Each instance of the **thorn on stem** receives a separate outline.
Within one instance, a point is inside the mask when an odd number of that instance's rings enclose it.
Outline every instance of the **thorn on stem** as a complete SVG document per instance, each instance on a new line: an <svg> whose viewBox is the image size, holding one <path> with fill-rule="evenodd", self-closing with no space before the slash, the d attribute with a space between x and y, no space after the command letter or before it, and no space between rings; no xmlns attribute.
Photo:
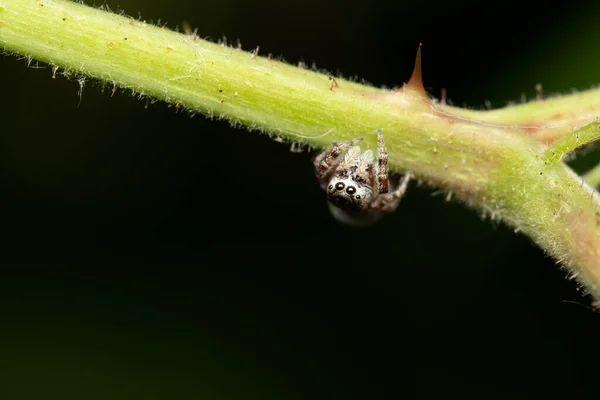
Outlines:
<svg viewBox="0 0 600 400"><path fill-rule="evenodd" d="M452 197L453 193L452 191L449 191L445 199L446 202L451 202Z"/></svg>
<svg viewBox="0 0 600 400"><path fill-rule="evenodd" d="M576 278L578 275L578 273L576 272L574 273L573 273L567 277L568 280L572 280Z"/></svg>
<svg viewBox="0 0 600 400"><path fill-rule="evenodd" d="M184 33L188 35L192 35L193 33L193 31L190 24L187 20L183 20L181 23Z"/></svg>
<svg viewBox="0 0 600 400"><path fill-rule="evenodd" d="M336 80L333 76L330 76L329 79L331 81L329 89L332 90L333 90L334 87L339 88L339 85Z"/></svg>
<svg viewBox="0 0 600 400"><path fill-rule="evenodd" d="M413 71L411 77L405 86L414 90L421 93L425 94L425 90L423 84L422 76L422 72L421 51L422 43L419 43L419 45L416 56Z"/></svg>
<svg viewBox="0 0 600 400"><path fill-rule="evenodd" d="M540 101L544 99L543 91L543 88L541 83L537 83L535 87L537 95L536 94L536 98L539 102Z"/></svg>

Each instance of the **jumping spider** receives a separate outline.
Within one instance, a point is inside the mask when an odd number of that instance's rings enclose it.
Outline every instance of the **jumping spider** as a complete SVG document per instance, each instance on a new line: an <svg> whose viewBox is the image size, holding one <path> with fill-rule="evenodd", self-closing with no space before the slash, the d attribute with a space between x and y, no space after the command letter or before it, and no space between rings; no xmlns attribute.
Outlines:
<svg viewBox="0 0 600 400"><path fill-rule="evenodd" d="M410 170L406 173L397 188L391 193L388 174L388 155L381 129L377 129L378 143L378 163L374 164L374 158L372 150L361 152L360 147L354 145L364 139L360 138L338 144L334 144L317 155L313 161L318 181L327 194L329 208L335 218L340 221L352 225L363 225L374 222L384 214L394 211L398 206L412 176Z"/></svg>

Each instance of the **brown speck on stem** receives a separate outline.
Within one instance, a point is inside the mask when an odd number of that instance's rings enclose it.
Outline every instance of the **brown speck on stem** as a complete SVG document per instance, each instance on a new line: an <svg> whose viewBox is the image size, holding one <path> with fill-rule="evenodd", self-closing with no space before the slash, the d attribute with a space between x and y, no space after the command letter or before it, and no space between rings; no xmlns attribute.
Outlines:
<svg viewBox="0 0 600 400"><path fill-rule="evenodd" d="M339 85L336 80L333 76L330 76L329 78L330 82L330 86L329 89L332 90L333 90L334 87L339 88Z"/></svg>
<svg viewBox="0 0 600 400"><path fill-rule="evenodd" d="M111 91L112 93L111 92L111 97L114 96L115 92L116 94L117 88L117 84L115 83Z"/></svg>
<svg viewBox="0 0 600 400"><path fill-rule="evenodd" d="M175 104L175 107L178 111L181 107L181 104L179 102Z"/></svg>

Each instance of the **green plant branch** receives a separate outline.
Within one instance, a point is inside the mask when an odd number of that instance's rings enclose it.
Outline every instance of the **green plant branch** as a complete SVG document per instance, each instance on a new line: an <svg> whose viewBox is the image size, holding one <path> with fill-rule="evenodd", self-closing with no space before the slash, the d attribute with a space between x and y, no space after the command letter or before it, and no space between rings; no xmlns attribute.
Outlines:
<svg viewBox="0 0 600 400"><path fill-rule="evenodd" d="M564 135L549 146L545 151L543 157L544 161L550 163L554 163L561 160L565 156L582 145L591 143L600 138L600 124L595 121L576 129L570 134Z"/></svg>
<svg viewBox="0 0 600 400"><path fill-rule="evenodd" d="M553 97L542 100L536 100L526 103L519 104L493 110L473 110L447 106L439 106L442 110L456 116L492 125L507 125L525 135L530 136L542 143L549 144L559 139L564 135L572 132L575 128L586 124L596 119L600 112L600 87L570 95Z"/></svg>
<svg viewBox="0 0 600 400"><path fill-rule="evenodd" d="M538 245L562 263L596 298L600 300L600 233L599 228L600 205L597 192L559 160L564 153L594 138L592 127L573 136L573 129L595 120L600 108L600 91L596 90L486 112L460 109L436 104L426 96L419 81L412 81L397 91L386 91L340 79L332 86L328 76L161 28L136 20L87 7L65 0L0 0L0 46L9 51L100 80L219 118L317 147L362 136L366 147L375 148L377 128L382 128L386 136L391 171L400 172L410 169L419 179L452 192L463 201L496 219L500 219L532 238Z"/></svg>

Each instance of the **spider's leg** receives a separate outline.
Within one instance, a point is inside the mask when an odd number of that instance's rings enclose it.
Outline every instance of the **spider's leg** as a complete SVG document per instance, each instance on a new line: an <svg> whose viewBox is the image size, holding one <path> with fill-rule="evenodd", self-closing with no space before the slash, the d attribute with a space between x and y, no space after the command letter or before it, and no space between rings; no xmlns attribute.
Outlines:
<svg viewBox="0 0 600 400"><path fill-rule="evenodd" d="M377 176L375 167L373 163L371 163L367 168L368 183L373 189L377 188Z"/></svg>
<svg viewBox="0 0 600 400"><path fill-rule="evenodd" d="M388 166L388 155L383 136L383 133L381 129L377 129L378 147L378 159L377 182L377 188L379 193L382 194L388 193L389 189Z"/></svg>
<svg viewBox="0 0 600 400"><path fill-rule="evenodd" d="M406 191L409 182L412 177L412 171L407 171L404 176L397 189L390 193L383 193L376 197L371 206L372 209L386 212L390 212L395 210L398 206L402 197Z"/></svg>
<svg viewBox="0 0 600 400"><path fill-rule="evenodd" d="M321 183L324 184L331 174L343 160L343 155L346 149L352 146L356 143L363 140L363 137L333 145L326 149L316 156L313 162L315 169L316 176Z"/></svg>

